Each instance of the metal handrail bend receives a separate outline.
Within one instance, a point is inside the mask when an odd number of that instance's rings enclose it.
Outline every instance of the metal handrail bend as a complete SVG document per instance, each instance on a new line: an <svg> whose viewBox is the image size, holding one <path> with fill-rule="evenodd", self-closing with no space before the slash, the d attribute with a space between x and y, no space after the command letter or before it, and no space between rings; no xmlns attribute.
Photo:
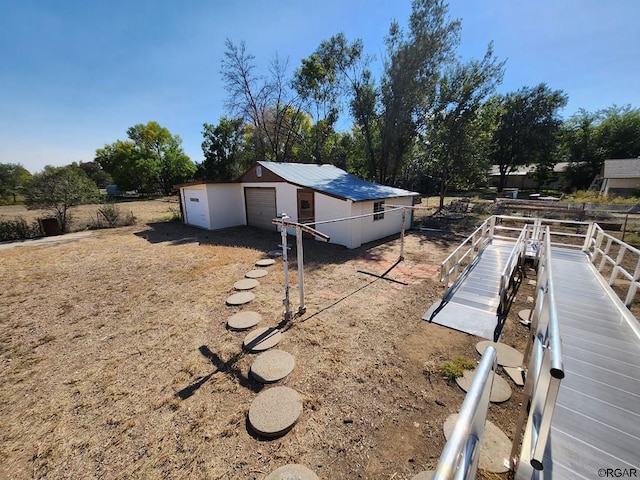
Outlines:
<svg viewBox="0 0 640 480"><path fill-rule="evenodd" d="M460 411L457 421L441 455L433 477L434 480L464 479L475 479L479 457L480 445L484 431L491 390L493 384L494 372L497 366L497 355L494 347L490 346L484 352Z"/></svg>

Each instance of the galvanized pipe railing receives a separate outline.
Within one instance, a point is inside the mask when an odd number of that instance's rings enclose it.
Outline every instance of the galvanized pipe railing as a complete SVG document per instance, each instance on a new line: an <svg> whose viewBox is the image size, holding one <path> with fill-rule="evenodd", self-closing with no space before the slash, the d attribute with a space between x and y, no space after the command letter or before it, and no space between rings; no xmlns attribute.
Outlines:
<svg viewBox="0 0 640 480"><path fill-rule="evenodd" d="M550 232L547 225L538 267L536 303L533 311L530 338L524 355L523 366L529 361L524 391L523 405L517 425L511 456L512 467L519 460L526 460L537 470L544 469L543 458L548 439L553 413L561 380L564 376L561 342L555 300L553 275L552 270ZM524 429L520 456L517 454Z"/></svg>
<svg viewBox="0 0 640 480"><path fill-rule="evenodd" d="M610 286L614 285L619 275L620 275L630 282L626 295L623 301L628 308L633 303L640 284L640 250L631 246L609 234L605 233L600 226L594 224L587 242L586 250L591 261L601 274L608 264L611 268L611 272L609 276L608 283ZM634 272L632 273L626 269L623 265L627 252L636 258L628 263L634 265ZM611 250L617 248L617 254L614 258L611 254ZM601 246L605 241L605 247Z"/></svg>
<svg viewBox="0 0 640 480"><path fill-rule="evenodd" d="M497 366L497 355L494 347L489 346L484 352L460 411L457 421L440 457L433 479L437 480L460 479L475 479L479 457L480 445L484 431L491 390L493 383L493 374Z"/></svg>

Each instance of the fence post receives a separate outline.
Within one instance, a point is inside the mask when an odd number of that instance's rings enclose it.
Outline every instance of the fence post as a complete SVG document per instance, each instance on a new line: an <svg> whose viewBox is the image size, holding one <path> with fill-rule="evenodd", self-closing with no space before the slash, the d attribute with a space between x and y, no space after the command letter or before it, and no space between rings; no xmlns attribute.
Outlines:
<svg viewBox="0 0 640 480"><path fill-rule="evenodd" d="M304 276L303 253L303 233L302 229L299 224L296 227L296 247L297 263L298 272L299 294L299 302L298 315L301 315L305 313L306 309L304 302Z"/></svg>
<svg viewBox="0 0 640 480"><path fill-rule="evenodd" d="M283 265L285 288L285 297L283 300L283 304L285 308L285 320L289 320L292 315L290 306L289 291L288 261L288 255L287 251L288 247L287 242L287 228L284 221L290 217L287 214L283 212L281 216L281 231L282 253Z"/></svg>

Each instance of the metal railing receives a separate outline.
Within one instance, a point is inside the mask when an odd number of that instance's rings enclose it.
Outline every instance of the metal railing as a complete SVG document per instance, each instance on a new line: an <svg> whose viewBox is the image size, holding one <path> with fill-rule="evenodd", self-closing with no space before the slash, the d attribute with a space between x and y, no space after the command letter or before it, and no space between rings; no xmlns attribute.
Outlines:
<svg viewBox="0 0 640 480"><path fill-rule="evenodd" d="M591 261L601 275L605 278L603 274L610 268L609 278L607 280L610 286L614 285L619 275L630 282L625 296L624 301L625 306L630 307L633 302L640 284L640 250L631 246L607 233L605 233L599 225L593 224L588 236L585 249ZM623 263L627 263L630 267L634 269L632 273L623 266ZM630 255L634 255L632 259L627 258Z"/></svg>
<svg viewBox="0 0 640 480"><path fill-rule="evenodd" d="M478 255L491 241L493 226L495 221L494 217L489 217L461 244L441 263L441 276L440 280L449 288L457 281L460 274L470 265L474 263Z"/></svg>
<svg viewBox="0 0 640 480"><path fill-rule="evenodd" d="M474 479L475 477L479 458L480 444L484 431L486 419L493 382L493 374L497 366L497 355L494 347L490 346L484 352L460 411L457 421L440 457L433 479L437 480L458 479Z"/></svg>
<svg viewBox="0 0 640 480"><path fill-rule="evenodd" d="M527 238L530 238L532 230L528 224L521 231L511 252L505 264L501 273L499 289L499 295L500 301L498 309L498 313L503 313L508 300L508 293L511 286L514 273L518 265L523 261L525 252Z"/></svg>
<svg viewBox="0 0 640 480"><path fill-rule="evenodd" d="M523 407L517 424L512 451L510 456L513 467L518 460L518 449L523 431L522 447L519 461L528 461L537 470L544 469L543 458L549 434L554 409L561 380L564 376L562 353L555 300L553 275L551 265L551 233L547 225L539 258L536 299L535 306L531 313L532 320L530 336L524 356L523 365L529 362L524 390Z"/></svg>

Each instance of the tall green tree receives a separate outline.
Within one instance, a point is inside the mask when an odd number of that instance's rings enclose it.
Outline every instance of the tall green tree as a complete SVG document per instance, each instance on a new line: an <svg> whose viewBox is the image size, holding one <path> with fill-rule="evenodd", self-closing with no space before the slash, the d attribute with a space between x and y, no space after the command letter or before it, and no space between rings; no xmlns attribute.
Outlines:
<svg viewBox="0 0 640 480"><path fill-rule="evenodd" d="M404 31L396 21L392 22L386 41L387 53L381 91L382 112L381 143L382 149L380 162L376 169L378 178L381 182L394 183L410 150L427 112L431 110L436 100L436 92L441 70L444 66L453 60L456 48L459 43L461 25L458 20L450 20L448 16L448 5L442 0L413 0L408 30Z"/></svg>
<svg viewBox="0 0 640 480"><path fill-rule="evenodd" d="M104 171L108 172L121 190L137 190L145 192L161 192L165 195L171 194L175 185L191 179L196 171L196 167L183 150L181 145L182 141L178 135L172 135L168 129L153 121L146 124L137 124L127 130L128 140L115 142L97 150L95 160Z"/></svg>
<svg viewBox="0 0 640 480"><path fill-rule="evenodd" d="M67 232L72 220L71 209L79 205L96 201L99 195L98 187L76 164L62 167L47 166L41 173L34 174L26 193L25 202L29 209L43 209L51 211L57 218L63 233Z"/></svg>
<svg viewBox="0 0 640 480"><path fill-rule="evenodd" d="M0 197L4 200L12 198L14 204L16 203L17 195L23 193L27 187L32 177L31 173L20 164L7 163L7 164L0 163Z"/></svg>
<svg viewBox="0 0 640 480"><path fill-rule="evenodd" d="M113 183L113 180L110 174L102 169L100 165L97 162L93 161L91 162L80 162L78 166L85 172L85 174L95 182L98 188L104 188L108 185Z"/></svg>
<svg viewBox="0 0 640 480"><path fill-rule="evenodd" d="M496 103L495 129L492 136L491 161L499 167L500 177L498 187L499 192L504 188L507 174L513 171L518 165L529 165L543 162L553 156L557 142L557 138L562 121L559 116L559 110L567 104L567 95L560 90L552 90L544 83L534 87L525 87L515 92L495 97L492 101Z"/></svg>
<svg viewBox="0 0 640 480"><path fill-rule="evenodd" d="M203 124L203 137L202 148L204 156L204 161L199 167L198 178L217 181L227 181L232 180L239 176L248 166L243 160L243 155L245 140L244 124L242 119L232 119L222 116L217 125Z"/></svg>
<svg viewBox="0 0 640 480"><path fill-rule="evenodd" d="M439 181L440 207L443 208L444 198L449 188L468 188L476 185L488 169L487 154L488 140L485 134L487 125L478 115L479 110L485 100L502 80L504 69L504 63L497 60L493 53L493 48L490 44L484 57L480 60L473 60L465 64L456 62L445 68L436 88L436 97L425 128L428 147L432 161L431 170Z"/></svg>

